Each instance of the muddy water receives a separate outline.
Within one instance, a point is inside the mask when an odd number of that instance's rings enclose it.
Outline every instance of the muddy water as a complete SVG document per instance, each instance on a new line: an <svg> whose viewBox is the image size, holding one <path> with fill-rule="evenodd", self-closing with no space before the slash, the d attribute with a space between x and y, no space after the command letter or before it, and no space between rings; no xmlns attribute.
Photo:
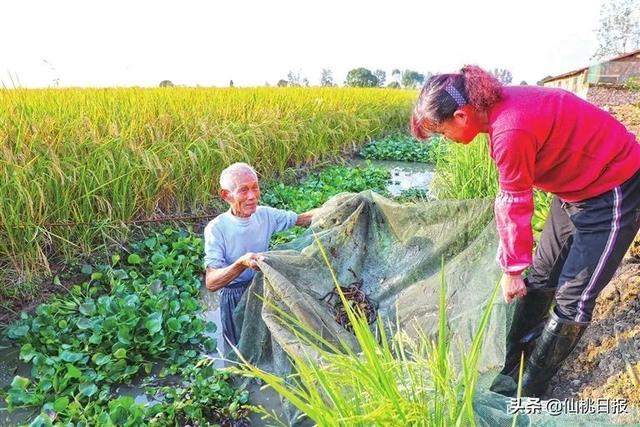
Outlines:
<svg viewBox="0 0 640 427"><path fill-rule="evenodd" d="M12 346L10 342L0 340L0 390L10 385L15 375L26 377L30 377L30 366L19 361L19 348ZM35 412L30 409L24 409L16 410L10 414L8 413L4 399L0 398L0 426L13 426L18 424L29 418Z"/></svg>
<svg viewBox="0 0 640 427"><path fill-rule="evenodd" d="M219 292L211 292L203 289L201 296L205 306L205 319L216 323L216 331L210 335L216 339L218 353L210 356L215 358L214 367L222 368L231 364L222 356L228 351L222 335L222 329L219 304ZM261 390L259 386L252 382L247 388L250 394L249 400L252 405L261 406L271 413L275 411L276 414L282 418L282 408L279 395L270 388ZM260 415L253 413L250 417L252 426L263 426L268 424L260 418Z"/></svg>
<svg viewBox="0 0 640 427"><path fill-rule="evenodd" d="M385 168L390 171L391 177L386 189L394 196L400 195L404 191L414 189L429 191L428 190L435 173L433 165L423 163L399 161L374 160L370 162L374 166ZM359 159L354 162L354 165L365 165L367 161Z"/></svg>

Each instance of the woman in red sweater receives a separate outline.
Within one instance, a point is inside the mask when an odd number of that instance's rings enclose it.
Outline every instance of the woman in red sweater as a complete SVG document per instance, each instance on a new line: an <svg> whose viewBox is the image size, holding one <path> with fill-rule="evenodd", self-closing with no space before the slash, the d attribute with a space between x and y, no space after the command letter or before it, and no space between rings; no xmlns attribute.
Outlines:
<svg viewBox="0 0 640 427"><path fill-rule="evenodd" d="M610 114L564 90L527 86L503 86L492 76L478 67L466 66L458 73L432 76L424 85L415 106L411 122L413 134L421 140L436 132L458 143L469 144L480 132L489 134L490 153L498 169L500 190L495 202L495 214L500 243L497 259L504 273L501 282L504 298L509 303L517 297L514 316L508 336L504 368L490 389L508 395L514 395L521 352L525 353L526 362L523 379L523 396L539 396L544 392L550 379L578 342L591 318L596 298L605 285L609 282L640 227L640 146L632 134ZM533 211L533 187L554 194L549 215L534 255L531 222Z"/></svg>

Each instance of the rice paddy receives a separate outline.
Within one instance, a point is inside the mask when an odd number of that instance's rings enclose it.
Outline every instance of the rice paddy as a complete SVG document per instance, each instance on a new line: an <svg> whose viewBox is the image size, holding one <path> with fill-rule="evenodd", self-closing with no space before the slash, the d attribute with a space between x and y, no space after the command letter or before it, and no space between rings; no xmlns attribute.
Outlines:
<svg viewBox="0 0 640 427"><path fill-rule="evenodd" d="M5 282L20 283L37 280L48 274L57 262L96 252L96 246L110 244L127 236L131 222L179 214L210 213L214 210L219 172L233 161L248 161L267 178L276 177L288 168L297 168L337 156L363 142L390 132L406 129L408 114L415 95L413 91L369 89L307 88L252 88L242 89L166 88L150 89L128 88L120 89L0 90L0 174L3 184L0 188L0 266ZM32 291L33 287L5 286L0 296L18 298L24 296L23 290Z"/></svg>

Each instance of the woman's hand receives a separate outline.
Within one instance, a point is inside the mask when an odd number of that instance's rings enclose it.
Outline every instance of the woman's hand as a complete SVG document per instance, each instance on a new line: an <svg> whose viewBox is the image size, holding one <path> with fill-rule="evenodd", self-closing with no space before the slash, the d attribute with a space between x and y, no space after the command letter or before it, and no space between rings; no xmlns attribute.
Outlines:
<svg viewBox="0 0 640 427"><path fill-rule="evenodd" d="M512 302L513 298L524 297L527 293L527 289L523 279L521 275L513 275L503 274L500 282L502 289L505 302L510 303Z"/></svg>

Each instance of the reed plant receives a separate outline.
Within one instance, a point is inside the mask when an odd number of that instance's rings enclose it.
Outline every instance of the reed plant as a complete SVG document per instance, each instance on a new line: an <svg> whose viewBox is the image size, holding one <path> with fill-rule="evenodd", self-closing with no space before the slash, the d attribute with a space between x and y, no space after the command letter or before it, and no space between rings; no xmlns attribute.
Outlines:
<svg viewBox="0 0 640 427"><path fill-rule="evenodd" d="M496 285L483 313L472 342L468 348L452 346L451 331L447 329L446 296L446 283L443 265L441 272L438 333L434 338L419 331L416 336L409 336L397 323L392 329L379 317L372 329L363 314L353 309L346 300L332 269L333 279L352 326L359 348L355 350L345 342L336 345L327 341L299 320L267 301L277 311L279 320L291 330L314 354L291 355L293 373L286 379L264 371L244 360L244 365L236 372L261 380L283 397L318 426L361 426L384 425L413 426L460 426L475 425L473 398L478 376L478 364L485 335L498 289ZM266 417L278 422L277 416L264 411ZM331 268L324 249L319 245L326 264ZM385 332L395 328L395 334L392 338ZM458 355L459 365L454 364L454 353Z"/></svg>
<svg viewBox="0 0 640 427"><path fill-rule="evenodd" d="M436 174L433 184L433 189L439 199L468 199L488 197L495 197L498 190L498 177L495 165L489 154L489 145L487 135L481 134L468 145L459 144L449 141L449 147L436 161Z"/></svg>
<svg viewBox="0 0 640 427"><path fill-rule="evenodd" d="M436 162L436 174L431 188L439 199L471 199L476 198L495 197L499 189L497 169L489 154L489 142L486 135L481 134L469 145L456 144L450 140L448 150L443 150ZM532 225L535 237L539 237L549 212L552 196L551 194L538 190L534 190L534 214L532 220Z"/></svg>
<svg viewBox="0 0 640 427"><path fill-rule="evenodd" d="M96 246L124 237L130 229L129 221L174 214L210 211L217 191L217 178L224 167L235 161L248 161L266 178L276 177L289 167L300 167L353 149L356 145L391 132L405 129L415 92L399 90L327 88L121 88L117 89L90 89L0 90L0 201L0 268L5 282L20 283L38 273L47 273L54 261L93 252ZM27 296L21 286L0 286L0 298Z"/></svg>

